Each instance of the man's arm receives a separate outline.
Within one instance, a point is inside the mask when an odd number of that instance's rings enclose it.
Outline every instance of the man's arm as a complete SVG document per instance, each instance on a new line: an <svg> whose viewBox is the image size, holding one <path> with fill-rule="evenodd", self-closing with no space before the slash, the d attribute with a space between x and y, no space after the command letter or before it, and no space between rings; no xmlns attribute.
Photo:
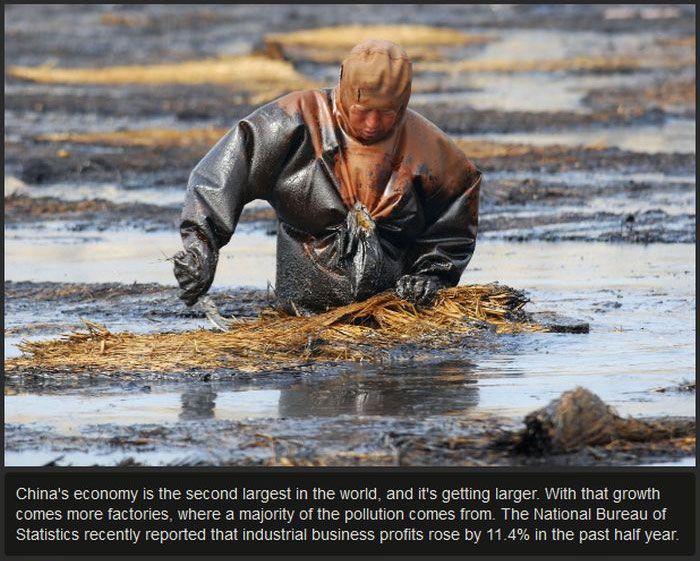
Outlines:
<svg viewBox="0 0 700 561"><path fill-rule="evenodd" d="M182 291L180 297L190 306L211 287L216 269L220 248L228 243L235 230L244 205L255 199L268 199L283 159L284 135L280 133L285 128L280 121L281 114L271 106L265 106L240 122L225 135L205 156L194 169L190 176L181 221L180 230L183 243L185 249L174 256L174 272Z"/></svg>

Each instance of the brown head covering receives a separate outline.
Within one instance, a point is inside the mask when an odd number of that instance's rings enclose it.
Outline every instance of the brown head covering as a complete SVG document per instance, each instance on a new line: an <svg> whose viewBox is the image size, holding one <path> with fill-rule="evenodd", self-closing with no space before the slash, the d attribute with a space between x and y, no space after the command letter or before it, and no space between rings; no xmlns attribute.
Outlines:
<svg viewBox="0 0 700 561"><path fill-rule="evenodd" d="M392 109L397 111L396 125L399 124L407 107L411 91L412 65L405 51L398 45L390 41L371 39L356 45L341 65L339 84L336 88L336 105L343 128L348 131L346 124L348 120L347 115L350 107L356 103L378 109Z"/></svg>

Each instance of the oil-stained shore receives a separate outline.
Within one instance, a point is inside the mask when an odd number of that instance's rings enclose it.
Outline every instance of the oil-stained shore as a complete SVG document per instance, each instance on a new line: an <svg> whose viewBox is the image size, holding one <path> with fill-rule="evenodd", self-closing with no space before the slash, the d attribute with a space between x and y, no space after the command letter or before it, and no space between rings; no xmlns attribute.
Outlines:
<svg viewBox="0 0 700 561"><path fill-rule="evenodd" d="M408 8L403 23L443 26L464 34L466 44L430 46L430 34L417 62L412 106L460 141L465 151L485 172L480 230L484 235L513 240L582 240L650 242L695 242L694 188L695 38L689 23L696 18L692 6L664 8L546 7L442 7L429 14L420 7ZM186 62L232 56L231 76L236 76L236 65L255 64L240 60L247 52L261 53L272 63L288 65L269 70L289 77L265 91L272 95L293 87L333 85L338 63L314 56L352 42L357 30L328 32L299 55L292 41L314 41L313 29L329 21L340 23L378 21L374 9L276 7L258 15L243 7L90 7L80 12L47 8L44 18L19 5L8 9L5 109L5 172L15 180L8 190L17 194L6 201L6 224L10 227L42 220L62 220L68 229L103 228L174 229L181 199L171 192L181 191L193 166L225 130L263 101L257 79L229 84L196 76L188 83ZM98 190L78 202L70 193L76 186L108 184L133 197L128 203L101 199ZM114 68L114 84L91 81L89 72L61 79L64 72L89 67ZM518 50L538 47L538 32L547 35L551 50L529 62ZM149 82L141 74L154 74L167 63L181 83ZM272 234L274 218L270 210L243 216ZM80 41L69 40L75 30L61 26L68 13L83 21ZM133 200L143 191L162 192L171 203ZM381 24L389 25L397 16L383 7ZM306 36L285 38L284 31L310 29ZM116 66L116 55L133 66ZM577 46L567 32L582 36ZM409 42L415 31L399 35Z"/></svg>
<svg viewBox="0 0 700 561"><path fill-rule="evenodd" d="M410 345L396 348L383 363L303 363L294 367L254 374L228 369L138 372L122 371L77 375L69 369L24 368L8 372L5 382L9 422L6 426L6 458L13 464L226 465L230 464L283 465L618 465L671 461L694 454L696 421L690 417L655 416L652 421L667 433L653 441L629 441L622 438L564 453L536 453L518 450L513 441L524 429L522 415L503 415L479 409L481 385L500 374L479 370L480 358L537 351L525 335L506 337L487 331L455 343L450 349L434 350ZM5 282L6 312L13 324L6 329L6 336L54 337L69 330L81 330L80 318L142 330L162 330L174 325L184 329L204 321L200 313L183 308L174 289L156 284L86 284ZM213 294L225 315L254 318L267 304L266 290L236 290ZM639 412L655 393L671 404L674 398L694 393L694 382L671 387L655 387L639 397ZM600 315L618 303L598 302ZM542 338L537 344L547 348L548 342Z"/></svg>
<svg viewBox="0 0 700 561"><path fill-rule="evenodd" d="M25 371L4 381L11 414L6 429L6 461L12 464L380 464L491 465L540 463L615 465L669 461L695 453L687 390L695 391L689 362L695 293L674 283L695 274L680 251L667 256L663 245L685 247L696 242L695 191L695 6L405 6L399 11L390 6L29 6L6 7L5 136L5 228L12 257L38 247L18 268L7 262L5 349L12 356L20 338L51 338L80 327L82 317L117 330L148 331L184 330L207 325L201 316L179 303L172 285L143 282L145 277L80 277L85 256L73 261L70 247L86 252L93 240L137 239L145 245L177 233L178 216L189 171L221 134L267 98L298 87L333 85L339 54L356 40L357 28L320 33L313 29L354 23L438 26L441 32L411 28L404 37L417 64L412 106L449 132L484 172L480 240L507 244L488 254L495 275L515 253L552 252L551 278L522 270L510 283L569 287L535 292L533 304L591 322L592 334L549 339L484 335L464 349L434 355L407 348L393 364L312 365L259 377L232 371L77 377L68 372ZM582 368L603 368L583 357L596 353L612 362L605 382L631 386L605 395L637 418L650 415L681 427L678 437L658 443L614 443L567 454L526 457L492 445L507 431L518 431L526 411L587 378L571 376L571 353L578 353ZM254 317L265 300L265 289L243 289L236 268L232 277L219 276L215 295L225 314ZM638 260L622 282L600 263L595 276L560 248L586 255L586 249L563 242L622 243L618 261ZM249 81L183 80L186 61L247 67ZM264 204L245 209L239 231L275 235L274 212ZM252 69L250 55L263 57L279 81L261 84ZM484 371L483 362L511 364L501 378ZM170 66L179 83L148 83ZM518 391L488 381L510 377ZM580 342L567 347L567 337L590 337L590 346ZM519 398L524 402L515 414L507 405ZM63 246L64 264L50 253ZM98 76L123 83L93 83ZM687 332L674 341L673 329ZM556 384L550 370L562 371ZM170 268L163 255L158 267Z"/></svg>

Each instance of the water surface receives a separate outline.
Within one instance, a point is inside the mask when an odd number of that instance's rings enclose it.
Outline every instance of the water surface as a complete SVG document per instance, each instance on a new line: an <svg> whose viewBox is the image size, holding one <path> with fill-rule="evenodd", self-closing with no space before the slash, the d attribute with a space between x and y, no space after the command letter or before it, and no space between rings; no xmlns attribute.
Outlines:
<svg viewBox="0 0 700 561"><path fill-rule="evenodd" d="M489 336L464 349L446 349L451 359L391 365L351 364L330 372L301 371L285 375L261 376L219 384L151 384L143 391L127 385L62 394L24 394L5 396L7 424L48 428L63 434L79 434L88 427L112 424L128 426L137 423L173 424L195 419L205 423L220 420L318 418L332 419L347 416L387 418L478 417L487 414L516 419L578 385L591 389L625 416L695 415L695 394L657 391L695 378L695 245L683 244L517 243L482 241L461 282L466 283L498 282L529 291L532 301L530 311L553 311L591 323L590 334L532 334ZM7 279L107 282L118 279L171 283L169 264L160 260L160 251L175 250L178 240L158 234L138 234L118 242L111 237L79 244L47 239L38 246L30 236L9 237L6 247ZM224 252L216 287L250 285L262 288L274 277L274 238L259 234L239 234ZM27 461L27 454L8 453L6 460L10 465ZM138 330L157 330L163 327L135 323L126 327ZM64 252L73 256L68 269Z"/></svg>

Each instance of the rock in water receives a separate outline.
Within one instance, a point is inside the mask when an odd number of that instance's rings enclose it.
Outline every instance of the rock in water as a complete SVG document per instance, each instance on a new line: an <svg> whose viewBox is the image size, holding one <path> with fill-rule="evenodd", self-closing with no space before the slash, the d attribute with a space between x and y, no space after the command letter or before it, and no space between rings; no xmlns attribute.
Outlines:
<svg viewBox="0 0 700 561"><path fill-rule="evenodd" d="M26 193L26 184L19 179L13 176L5 176L4 185L4 197L6 198L15 195L21 195Z"/></svg>
<svg viewBox="0 0 700 561"><path fill-rule="evenodd" d="M525 417L526 428L516 437L515 451L534 454L574 452L590 445L606 445L614 440L649 441L675 436L673 430L660 424L642 421L631 418L624 419L617 415L615 411L596 395L581 386L566 392L543 408L536 410Z"/></svg>

